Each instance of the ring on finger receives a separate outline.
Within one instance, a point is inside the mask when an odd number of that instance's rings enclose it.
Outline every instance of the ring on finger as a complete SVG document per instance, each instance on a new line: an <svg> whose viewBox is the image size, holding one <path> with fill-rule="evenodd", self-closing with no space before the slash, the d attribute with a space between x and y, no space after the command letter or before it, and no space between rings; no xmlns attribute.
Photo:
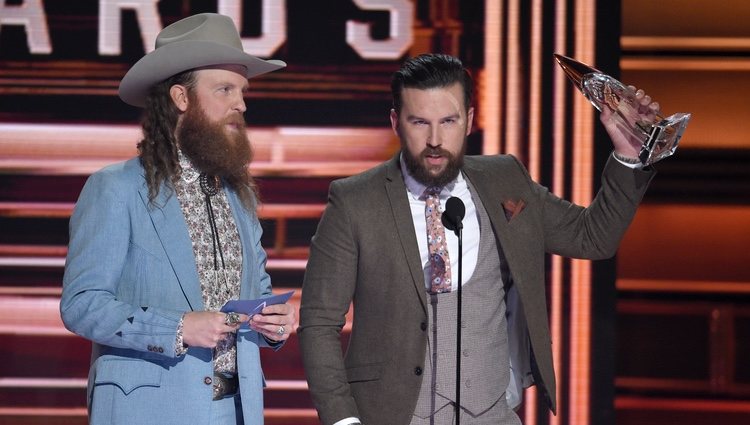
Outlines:
<svg viewBox="0 0 750 425"><path fill-rule="evenodd" d="M239 314L235 312L230 312L226 314L225 321L224 323L229 326L235 325L239 323L240 323L241 319Z"/></svg>
<svg viewBox="0 0 750 425"><path fill-rule="evenodd" d="M279 328L276 333L280 336L284 335L285 331L285 329L283 325L280 325Z"/></svg>

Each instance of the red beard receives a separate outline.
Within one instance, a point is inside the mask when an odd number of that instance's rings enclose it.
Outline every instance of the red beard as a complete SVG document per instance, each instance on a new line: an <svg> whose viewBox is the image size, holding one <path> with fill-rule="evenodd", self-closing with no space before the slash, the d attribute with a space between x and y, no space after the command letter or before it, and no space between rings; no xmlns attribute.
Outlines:
<svg viewBox="0 0 750 425"><path fill-rule="evenodd" d="M225 178L236 177L241 181L245 180L244 175L249 176L247 168L252 158L252 150L247 136L244 118L239 114L229 117L218 122L211 122L202 109L195 98L186 112L176 133L177 140L182 151L200 172ZM236 131L230 132L227 128L228 124L235 126Z"/></svg>

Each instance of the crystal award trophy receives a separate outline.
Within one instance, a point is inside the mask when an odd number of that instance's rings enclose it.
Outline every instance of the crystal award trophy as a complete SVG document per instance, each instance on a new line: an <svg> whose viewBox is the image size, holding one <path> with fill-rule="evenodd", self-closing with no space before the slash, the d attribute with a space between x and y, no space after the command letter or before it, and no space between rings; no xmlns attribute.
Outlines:
<svg viewBox="0 0 750 425"><path fill-rule="evenodd" d="M553 56L569 78L584 95L600 112L607 107L615 113L614 117L622 126L630 131L642 144L639 154L639 160L644 165L650 165L673 154L677 148L680 139L691 117L690 113L676 113L664 119L657 110L654 123L644 122L638 113L640 103L636 96L636 92L629 87L596 69L568 57L556 54Z"/></svg>

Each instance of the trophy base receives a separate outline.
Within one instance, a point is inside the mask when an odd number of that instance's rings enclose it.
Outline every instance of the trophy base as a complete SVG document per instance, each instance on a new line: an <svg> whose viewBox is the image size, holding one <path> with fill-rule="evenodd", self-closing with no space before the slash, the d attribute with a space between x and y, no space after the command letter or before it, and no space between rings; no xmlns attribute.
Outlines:
<svg viewBox="0 0 750 425"><path fill-rule="evenodd" d="M639 159L643 165L650 165L672 155L674 153L691 117L690 113L676 113L671 116L653 124L649 137L642 146L639 155Z"/></svg>

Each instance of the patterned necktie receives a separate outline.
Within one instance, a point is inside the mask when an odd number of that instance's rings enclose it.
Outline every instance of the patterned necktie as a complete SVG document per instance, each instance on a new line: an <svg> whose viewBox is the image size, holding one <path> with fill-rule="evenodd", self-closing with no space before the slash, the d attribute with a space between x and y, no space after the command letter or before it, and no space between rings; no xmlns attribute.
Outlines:
<svg viewBox="0 0 750 425"><path fill-rule="evenodd" d="M452 287L451 282L451 272L450 261L445 233L445 229L441 221L440 203L439 196L441 188L437 187L429 187L424 191L425 199L425 212L429 251L430 273L430 293L437 293L450 292Z"/></svg>

